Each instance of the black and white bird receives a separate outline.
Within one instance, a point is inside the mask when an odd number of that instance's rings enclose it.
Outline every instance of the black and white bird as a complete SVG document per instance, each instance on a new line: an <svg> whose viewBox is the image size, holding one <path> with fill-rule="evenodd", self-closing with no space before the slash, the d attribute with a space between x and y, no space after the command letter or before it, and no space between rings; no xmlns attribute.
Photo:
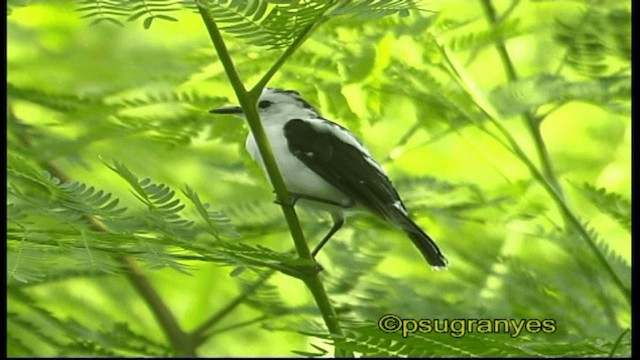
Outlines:
<svg viewBox="0 0 640 360"><path fill-rule="evenodd" d="M438 269L447 267L447 260L436 244L410 217L396 190L382 168L371 156L369 152L355 136L345 128L325 118L295 91L270 88L264 88L258 102L258 111L276 161L288 190L296 204L313 207L330 212L334 225L312 252L313 257L344 224L346 210L365 209L404 231L432 267ZM265 166L252 133L246 139L246 148L250 155L266 173ZM209 110L215 114L233 114L242 116L243 111L240 105Z"/></svg>

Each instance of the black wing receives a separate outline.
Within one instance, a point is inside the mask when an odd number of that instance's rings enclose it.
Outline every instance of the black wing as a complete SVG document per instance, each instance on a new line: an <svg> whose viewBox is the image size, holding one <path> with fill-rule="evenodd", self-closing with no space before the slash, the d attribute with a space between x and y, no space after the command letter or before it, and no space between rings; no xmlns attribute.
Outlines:
<svg viewBox="0 0 640 360"><path fill-rule="evenodd" d="M402 228L422 254L430 265L439 268L445 268L448 262L434 241L410 219L404 206L398 194L385 174L377 163L367 154L362 151L356 139L345 129L336 124L327 121L321 125L314 125L299 119L292 119L284 125L284 134L287 140L289 150L301 161L313 171L352 199L372 212L391 221Z"/></svg>
<svg viewBox="0 0 640 360"><path fill-rule="evenodd" d="M333 123L326 122L321 129L309 123L299 119L292 119L284 125L284 134L288 142L289 150L301 161L326 181L337 188L358 203L373 212L385 218L389 217L390 206L396 204L404 209L399 196L388 178L370 156L355 146L344 141L332 130L345 132L353 141L357 141L347 130Z"/></svg>

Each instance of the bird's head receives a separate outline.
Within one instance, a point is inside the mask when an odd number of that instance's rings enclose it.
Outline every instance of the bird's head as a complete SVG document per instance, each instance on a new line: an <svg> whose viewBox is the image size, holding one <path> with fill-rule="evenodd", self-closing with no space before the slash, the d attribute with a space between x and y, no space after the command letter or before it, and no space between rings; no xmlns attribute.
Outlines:
<svg viewBox="0 0 640 360"><path fill-rule="evenodd" d="M257 103L257 109L262 119L267 121L271 118L284 118L289 119L293 117L305 117L311 115L318 115L317 111L299 95L299 93L293 90L285 90L273 88L265 88L262 93ZM230 106L210 110L209 113L220 114L233 114L243 116L243 109L239 106Z"/></svg>

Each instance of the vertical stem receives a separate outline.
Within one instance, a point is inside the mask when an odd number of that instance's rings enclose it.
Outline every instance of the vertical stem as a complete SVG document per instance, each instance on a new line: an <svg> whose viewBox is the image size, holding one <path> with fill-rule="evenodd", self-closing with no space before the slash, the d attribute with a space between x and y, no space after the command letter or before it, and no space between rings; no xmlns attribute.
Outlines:
<svg viewBox="0 0 640 360"><path fill-rule="evenodd" d="M262 88L284 63L302 43L314 29L315 25L308 26L302 33L267 72L253 89L248 92L242 83L216 23L209 11L196 0L199 12L206 26L213 44L241 105L251 131L256 141L268 175L278 197L281 201L281 207L289 227L299 258L306 259L313 261L293 205L283 179L276 162L257 111L256 104ZM309 289L322 315L324 321L330 333L338 337L343 335L335 310L332 306L323 284L317 274L307 276L302 280ZM353 355L336 347L336 355L349 356Z"/></svg>
<svg viewBox="0 0 640 360"><path fill-rule="evenodd" d="M540 130L540 120L535 117L530 111L522 115L523 121L529 132L534 142L543 173L545 177L551 184L560 196L564 198L563 190L557 178L545 143ZM518 80L518 76L514 65L503 41L496 38L495 46L502 63L506 76L510 83ZM496 12L491 0L480 0L487 19L491 25L495 25L498 21Z"/></svg>
<svg viewBox="0 0 640 360"><path fill-rule="evenodd" d="M311 259L310 253L294 209L290 204L291 199L276 163L275 159L259 117L256 107L259 94L248 92L245 88L234 65L216 22L205 7L197 6L203 19L222 64L235 92L239 102L243 109L247 122L259 148L268 175L278 198L282 203L281 207L290 229L299 257Z"/></svg>

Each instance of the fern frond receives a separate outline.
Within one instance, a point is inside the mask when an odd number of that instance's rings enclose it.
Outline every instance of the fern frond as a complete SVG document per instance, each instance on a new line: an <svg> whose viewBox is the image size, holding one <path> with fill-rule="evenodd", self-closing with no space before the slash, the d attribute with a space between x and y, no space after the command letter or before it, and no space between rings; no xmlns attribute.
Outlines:
<svg viewBox="0 0 640 360"><path fill-rule="evenodd" d="M485 30L468 32L463 34L453 36L448 42L448 46L455 51L460 51L468 49L472 49L476 50L488 46L492 46L498 41L502 41L522 35L525 31L520 25L520 18L514 18L501 22L495 26Z"/></svg>
<svg viewBox="0 0 640 360"><path fill-rule="evenodd" d="M250 202L243 202L226 206L222 209L229 217L234 219L238 230L242 233L244 238L263 235L270 232L281 231L286 230L282 223L280 215L275 211L272 203L261 201L252 201Z"/></svg>
<svg viewBox="0 0 640 360"><path fill-rule="evenodd" d="M184 2L172 0L143 0L139 1L97 0L82 0L79 7L75 10L86 13L80 18L96 18L90 23L93 25L103 22L108 22L122 26L122 22L117 19L126 17L126 21L134 21L144 16L143 27L146 29L150 28L152 22L156 19L171 21L177 21L177 18L167 15L166 13L181 11L184 9Z"/></svg>
<svg viewBox="0 0 640 360"><path fill-rule="evenodd" d="M44 229L33 226L27 228L19 223L10 223L7 232L7 281L10 285L23 287L52 282L74 277L95 277L122 272L121 266L114 260L114 256L129 252L138 256L143 252L124 241L125 237L111 234L90 232L76 229L80 225L69 225L62 229L63 224L57 224ZM36 220L43 223L53 219L41 217L37 218L33 215Z"/></svg>
<svg viewBox="0 0 640 360"><path fill-rule="evenodd" d="M626 5L620 6L610 6L592 3L585 9L582 15L570 18L556 18L555 39L566 47L567 53L563 61L580 74L589 77L596 77L604 75L610 70L609 55L612 54L627 61L630 55L630 46L631 32L629 10Z"/></svg>
<svg viewBox="0 0 640 360"><path fill-rule="evenodd" d="M128 325L124 323L113 323L108 325L94 322L84 323L78 321L73 318L61 319L50 311L38 304L29 296L24 291L13 288L8 291L9 306L17 310L9 313L7 325L14 332L28 331L37 339L36 344L31 344L31 355L36 354L32 351L42 346L38 342L52 346L59 356L75 356L79 354L90 354L106 356L134 356L142 354L147 354L153 356L168 356L175 355L175 352L166 346L150 339L143 335L130 330ZM29 319L34 319L38 323L47 325L46 331ZM48 334L57 334L52 337Z"/></svg>
<svg viewBox="0 0 640 360"><path fill-rule="evenodd" d="M181 10L183 9L177 5L181 2L174 1L156 0L141 0L140 2L134 3L130 10L133 14L128 17L127 21L132 21L144 16L146 16L143 22L143 26L145 29L149 29L154 19L159 19L171 21L178 21L177 19L171 16L162 13L173 12Z"/></svg>
<svg viewBox="0 0 640 360"><path fill-rule="evenodd" d="M573 232L555 230L541 235L559 245L564 250L564 256L546 260L562 264L562 273L566 276L560 276L558 270L541 269L537 271L544 277L535 281L544 285L547 289L542 292L557 300L552 302L542 300L549 312L558 319L562 318L567 322L580 329L586 334L594 335L618 330L619 325L615 318L604 323L597 320L604 314L612 314L619 308L625 308L626 304L625 299L612 295L611 282L603 272L601 267L595 267L596 260L594 255L585 246L581 238ZM589 233L610 268L620 280L623 286L627 288L631 287L630 276L631 272L630 265L610 248L589 225L586 221L580 220L584 227ZM590 309L587 315L581 311L576 313L566 312L567 305L573 309ZM526 307L530 300L521 299L522 306ZM598 327L589 324L599 323Z"/></svg>
<svg viewBox="0 0 640 360"><path fill-rule="evenodd" d="M342 295L349 295L359 284L362 279L375 271L375 267L385 258L380 254L385 254L390 245L380 242L376 242L368 241L376 231L363 231L361 230L356 233L352 242L347 243L334 241L331 245L330 255L331 261L335 264L332 277L327 280L329 292L337 296Z"/></svg>
<svg viewBox="0 0 640 360"><path fill-rule="evenodd" d="M625 287L629 289L631 288L631 265L617 253L611 249L607 242L602 239L593 227L590 226L588 222L583 220L583 226L587 230L594 241L596 246L600 249L601 254L606 258L607 262L612 268L621 280Z"/></svg>
<svg viewBox="0 0 640 360"><path fill-rule="evenodd" d="M485 118L463 90L452 82L449 74L443 74L438 68L432 67L417 69L398 61L392 61L388 70L390 82L384 88L385 93L401 94L414 102L418 119L421 125L428 129L432 129L443 122L447 128L457 129L472 124L481 124ZM406 91L407 86L397 86L405 81L412 83L412 92Z"/></svg>
<svg viewBox="0 0 640 360"><path fill-rule="evenodd" d="M579 189L588 200L601 211L614 219L626 230L631 231L631 202L620 194L609 192L603 188L598 188L585 182L582 187L574 186Z"/></svg>
<svg viewBox="0 0 640 360"><path fill-rule="evenodd" d="M275 49L286 47L309 26L319 23L332 16L379 17L395 14L407 16L410 10L416 9L414 2L409 0L386 0L341 2L334 0L327 1L311 0L302 2L265 0L199 0L198 4L172 0L145 0L137 2L131 2L107 0L83 0L78 10L84 12L83 18L96 18L93 23L105 21L121 24L118 18L127 17L128 22L144 17L143 25L147 30L155 19L177 21L177 19L166 14L186 9L194 10L196 6L203 6L208 9L222 30L250 44Z"/></svg>
<svg viewBox="0 0 640 360"><path fill-rule="evenodd" d="M118 218L127 210L123 207L119 207L119 199L113 198L112 194L78 182L62 182L45 171L40 171L19 156L11 155L8 158L8 172L12 181L8 193L18 199L42 207L41 212L54 215L69 221L85 216L94 216L101 220L112 221ZM46 191L46 197L35 197L16 185L20 182L28 188Z"/></svg>
<svg viewBox="0 0 640 360"><path fill-rule="evenodd" d="M216 255L221 256L220 260L232 265L251 268L256 266L269 265L295 264L297 260L292 253L280 253L259 245L253 246L237 242L232 243L228 242L222 242Z"/></svg>
<svg viewBox="0 0 640 360"><path fill-rule="evenodd" d="M148 134L149 138L169 147L178 147L185 146L191 143L194 138L198 137L201 132L206 126L206 122L201 120L203 115L193 112L182 114L169 113L158 115L157 116L145 114L141 115L120 115L112 118L108 125L108 132L102 136L111 137L144 133Z"/></svg>
<svg viewBox="0 0 640 360"><path fill-rule="evenodd" d="M113 323L109 328L101 329L94 332L100 346L107 349L116 349L118 353L130 354L135 356L141 354L146 354L150 356L158 356L162 357L169 356L175 356L176 354L174 350L167 346L154 341L142 334L137 333L130 329L128 323Z"/></svg>
<svg viewBox="0 0 640 360"><path fill-rule="evenodd" d="M246 0L233 0L229 2L225 1L214 1L204 2L211 13L215 20L221 24L220 28L225 31L237 37L255 45L259 45L265 42L269 42L270 35L261 24L265 17L268 5L268 1Z"/></svg>
<svg viewBox="0 0 640 360"><path fill-rule="evenodd" d="M142 95L112 97L106 102L110 105L118 107L118 110L128 109L161 104L184 104L199 107L211 107L218 103L222 103L228 101L224 97L205 95L196 91L165 90L167 91L162 91L146 92Z"/></svg>
<svg viewBox="0 0 640 360"><path fill-rule="evenodd" d="M191 229L194 223L181 217L179 214L185 206L179 199L175 198L175 191L164 184L155 184L148 178L140 180L122 163L114 161L113 165L106 165L128 183L131 187L133 195L148 207L147 219L156 225L161 229L167 231L167 233L177 235L183 232Z"/></svg>
<svg viewBox="0 0 640 360"><path fill-rule="evenodd" d="M221 29L253 45L264 46L274 49L286 47L309 26L319 23L332 16L379 17L397 13L406 16L409 10L415 7L412 1L402 0L350 1L351 2L323 1L313 0L302 2L264 0L232 0L228 2L207 2L208 7L216 20L222 24Z"/></svg>
<svg viewBox="0 0 640 360"><path fill-rule="evenodd" d="M411 10L418 10L417 3L420 1L406 0L358 0L354 1L348 1L339 3L330 13L331 16L343 16L343 15L356 17L371 18L382 17L395 14L402 16L408 16Z"/></svg>
<svg viewBox="0 0 640 360"><path fill-rule="evenodd" d="M66 94L56 94L38 89L20 87L11 83L7 83L7 96L12 99L17 99L29 102L61 112L69 112L76 111L86 106L90 106L98 104L102 101L98 98L89 96L82 96Z"/></svg>
<svg viewBox="0 0 640 360"><path fill-rule="evenodd" d="M560 104L575 100L589 102L620 112L627 113L630 106L630 77L626 75L605 76L591 81L571 82L560 76L548 74L542 74L531 78L523 78L495 89L490 94L490 100L503 115L510 116L534 110L540 106L551 103Z"/></svg>
<svg viewBox="0 0 640 360"><path fill-rule="evenodd" d="M235 230L234 226L231 222L231 219L223 212L214 210L210 210L210 204L206 203L202 203L197 193L188 186L185 186L182 192L192 203L201 218L205 221L207 230L219 240L221 235L225 237L238 238L240 235Z"/></svg>
<svg viewBox="0 0 640 360"><path fill-rule="evenodd" d="M91 23L93 26L103 22L111 23L119 26L123 26L122 22L117 19L127 15L130 11L129 2L118 0L81 0L79 3L80 6L75 10L86 13L80 17L83 18L95 18Z"/></svg>
<svg viewBox="0 0 640 360"><path fill-rule="evenodd" d="M216 5L210 9L216 20L221 19L222 24L221 29L253 45L269 47L271 49L277 49L286 47L304 31L306 27L321 21L329 8L333 5L333 1L318 1L314 0L303 3L293 2L260 1L266 4L269 3L273 4L268 12L263 6L253 6L253 1L232 1L226 6Z"/></svg>
<svg viewBox="0 0 640 360"><path fill-rule="evenodd" d="M152 139L164 144L175 147L188 145L208 127L212 129L210 133L212 138L221 138L227 141L231 141L237 138L242 125L242 122L210 121L209 114L203 109L208 109L216 104L226 102L225 98L205 95L192 91L155 91L133 96L120 96L106 101L116 115L108 118L103 136L117 137L141 133L148 133ZM170 111L167 111L167 106L171 106Z"/></svg>
<svg viewBox="0 0 640 360"><path fill-rule="evenodd" d="M91 186L87 187L85 184L75 181L68 181L57 185L67 196L68 200L63 200L66 204L68 209L76 210L82 214L95 216L99 218L111 218L119 216L126 211L126 207L119 207L119 199L116 198L112 199L112 193L106 193L102 190L98 190Z"/></svg>
<svg viewBox="0 0 640 360"><path fill-rule="evenodd" d="M465 223L476 222L495 225L507 222L516 219L529 219L543 214L546 210L545 204L534 200L528 201L515 201L510 192L516 196L527 190L515 183L502 191L499 196L488 196L478 185L468 182L455 183L428 176L405 178L401 177L393 182L401 194L411 194L403 199L415 215L423 213L445 220L461 221Z"/></svg>
<svg viewBox="0 0 640 360"><path fill-rule="evenodd" d="M243 293L249 293L249 294L243 303L261 312L270 316L278 316L290 313L292 312L291 306L284 301L277 286L265 282L256 288L256 281L254 276L251 280L242 278L238 280ZM258 276L268 276L267 273L262 273Z"/></svg>
<svg viewBox="0 0 640 360"><path fill-rule="evenodd" d="M163 184L157 184L148 179L141 180L122 163L116 162L109 167L128 183L134 196L145 206L145 210L134 216L124 208L118 208L118 201L109 194L77 182L59 184L29 167L23 172L36 179L37 183L45 186L60 199L56 202L40 198L34 199L17 189L10 193L17 199L34 202L33 208L42 215L49 216L71 226L57 232L50 227L45 233L34 229L27 229L17 222L9 233L10 245L9 268L10 278L22 282L39 282L44 277L51 275L50 279L61 275L44 273L41 277L28 265L38 263L27 258L31 252L35 257L45 249L61 243L54 240L63 232L66 246L50 254L54 263L62 254L75 261L69 262L89 274L98 269L103 272L121 271L112 260L114 254L128 254L143 260L153 268L170 267L182 271L187 269L180 261L180 254L185 251L199 255L199 260L212 261L229 265L251 268L269 266L279 268L298 265L293 255L277 253L266 248L222 241L218 234L238 235L228 229L229 219L222 213L209 211L193 191L184 191L208 226L197 226L194 221L183 216L184 205L171 188ZM104 222L115 234L94 232L87 228L83 216L94 216ZM216 242L204 241L203 234L219 238ZM66 272L70 268L51 266L58 272ZM45 206L35 205L43 202L47 202ZM113 238L120 240L114 243Z"/></svg>
<svg viewBox="0 0 640 360"><path fill-rule="evenodd" d="M23 283L52 281L68 274L71 268L84 275L120 272L121 268L114 259L114 255L131 254L138 258L145 257L152 266L169 266L180 270L184 269L176 259L176 254L168 250L167 246L183 244L183 248L197 251L201 249L181 239L195 238L201 231L193 227L191 222L178 216L183 207L174 197L174 192L165 186L152 184L148 181L135 182L140 193L136 194L147 206L147 211L140 216L132 217L125 207L119 207L119 200L106 192L79 182L63 182L10 155L8 166L10 184L8 193L15 208L27 215L15 218L13 222L8 223L8 280ZM86 222L89 217L99 220L116 233L98 232ZM29 225L26 221L37 221L38 226ZM134 176L130 173L126 173L131 181ZM121 173L125 173L127 169L122 167Z"/></svg>

